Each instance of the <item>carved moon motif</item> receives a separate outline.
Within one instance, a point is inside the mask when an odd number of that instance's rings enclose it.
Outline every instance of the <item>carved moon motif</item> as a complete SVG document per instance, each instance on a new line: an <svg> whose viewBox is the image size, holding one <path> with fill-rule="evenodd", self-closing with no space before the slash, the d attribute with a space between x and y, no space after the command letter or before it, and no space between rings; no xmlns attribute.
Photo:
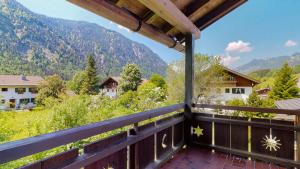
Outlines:
<svg viewBox="0 0 300 169"><path fill-rule="evenodd" d="M161 144L163 149L164 149L168 146L165 144L165 140L167 136L167 134L164 134L162 140L162 144Z"/></svg>

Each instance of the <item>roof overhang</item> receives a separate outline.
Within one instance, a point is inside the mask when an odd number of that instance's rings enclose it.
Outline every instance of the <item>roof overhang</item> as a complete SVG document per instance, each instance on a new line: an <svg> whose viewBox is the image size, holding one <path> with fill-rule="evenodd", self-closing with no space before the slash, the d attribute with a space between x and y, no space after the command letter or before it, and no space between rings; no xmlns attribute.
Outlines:
<svg viewBox="0 0 300 169"><path fill-rule="evenodd" d="M90 11L114 22L131 30L139 33L178 51L182 52L186 49L184 45L185 39L185 34L189 33L193 34L196 38L200 38L200 32L219 19L248 0L67 0Z"/></svg>

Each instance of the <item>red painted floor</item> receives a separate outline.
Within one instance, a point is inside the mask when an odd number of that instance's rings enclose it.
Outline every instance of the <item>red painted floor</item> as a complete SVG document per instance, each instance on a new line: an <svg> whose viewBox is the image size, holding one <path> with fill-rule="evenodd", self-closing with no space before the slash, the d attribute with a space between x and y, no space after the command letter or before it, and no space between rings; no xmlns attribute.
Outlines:
<svg viewBox="0 0 300 169"><path fill-rule="evenodd" d="M285 169L274 165L261 162L247 160L245 159L230 155L221 153L214 153L209 150L201 148L202 149L193 147L189 149L185 149L181 151L174 156L174 158L169 161L163 166L162 165L162 169Z"/></svg>

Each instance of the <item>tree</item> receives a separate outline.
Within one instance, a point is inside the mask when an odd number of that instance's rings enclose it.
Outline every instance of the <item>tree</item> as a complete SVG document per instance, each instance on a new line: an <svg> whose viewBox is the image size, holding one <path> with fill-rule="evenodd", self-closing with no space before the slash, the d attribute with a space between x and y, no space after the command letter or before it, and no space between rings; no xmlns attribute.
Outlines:
<svg viewBox="0 0 300 169"><path fill-rule="evenodd" d="M270 98L275 100L288 99L298 97L299 89L297 86L297 80L295 75L293 75L293 69L287 64L289 63L285 63L280 70L276 73L274 85L271 92L270 93Z"/></svg>
<svg viewBox="0 0 300 169"><path fill-rule="evenodd" d="M154 83L150 82L146 82L139 86L137 91L138 95L138 104L141 112L142 111L157 108L160 106L163 101L165 101L166 97L166 93L165 90L160 87L157 87Z"/></svg>
<svg viewBox="0 0 300 169"><path fill-rule="evenodd" d="M136 91L139 85L141 84L142 80L142 76L141 72L139 68L136 64L127 64L123 69L122 73L121 74L121 78L119 87L121 91L121 93L124 93L131 90L132 91Z"/></svg>
<svg viewBox="0 0 300 169"><path fill-rule="evenodd" d="M249 96L249 98L247 100L247 105L253 107L261 107L263 106L263 102L262 100L258 95L256 91L253 91Z"/></svg>
<svg viewBox="0 0 300 169"><path fill-rule="evenodd" d="M166 83L165 79L160 75L158 74L152 74L152 76L150 78L150 82L151 82L158 87L163 88L161 89L166 89L167 86Z"/></svg>
<svg viewBox="0 0 300 169"><path fill-rule="evenodd" d="M217 89L221 87L222 77L226 76L220 63L219 58L207 56L207 55L196 54L194 57L194 68L195 72L194 83L194 98L195 102L209 102L217 96L219 92ZM184 60L180 60L170 64L167 70L168 96L168 100L171 102L182 102L184 98L184 85L185 73Z"/></svg>
<svg viewBox="0 0 300 169"><path fill-rule="evenodd" d="M46 77L44 81L43 80L39 86L38 85L38 89L37 102L40 104L44 104L44 102L47 98L51 97L52 98L59 98L60 94L64 93L65 89L65 84L61 77L57 75L54 75Z"/></svg>
<svg viewBox="0 0 300 169"><path fill-rule="evenodd" d="M73 91L77 94L80 94L80 92L84 83L85 80L87 76L86 77L86 72L84 71L78 71L73 77L67 84L67 87Z"/></svg>
<svg viewBox="0 0 300 169"><path fill-rule="evenodd" d="M88 55L87 60L87 65L85 70L86 76L85 80L83 82L82 89L81 87L80 93L83 94L97 94L98 92L98 86L99 80L97 76L97 70L95 65L95 61L92 55Z"/></svg>

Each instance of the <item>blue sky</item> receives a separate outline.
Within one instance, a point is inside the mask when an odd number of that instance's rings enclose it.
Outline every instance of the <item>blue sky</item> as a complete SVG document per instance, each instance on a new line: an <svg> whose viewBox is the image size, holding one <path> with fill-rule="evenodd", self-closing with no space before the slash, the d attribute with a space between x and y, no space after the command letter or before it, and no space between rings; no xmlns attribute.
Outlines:
<svg viewBox="0 0 300 169"><path fill-rule="evenodd" d="M235 67L256 58L266 58L285 55L290 55L296 52L300 52L300 0L250 0L234 11L212 25L202 32L201 39L196 41L196 52L214 56L217 55L223 57L223 62L231 67ZM34 12L53 17L76 20L81 20L96 23L106 28L116 31L133 40L144 44L150 48L168 63L178 59L182 58L182 54L177 52L136 33L133 33L105 19L76 6L64 0L52 0L48 1L42 0L16 0Z"/></svg>

